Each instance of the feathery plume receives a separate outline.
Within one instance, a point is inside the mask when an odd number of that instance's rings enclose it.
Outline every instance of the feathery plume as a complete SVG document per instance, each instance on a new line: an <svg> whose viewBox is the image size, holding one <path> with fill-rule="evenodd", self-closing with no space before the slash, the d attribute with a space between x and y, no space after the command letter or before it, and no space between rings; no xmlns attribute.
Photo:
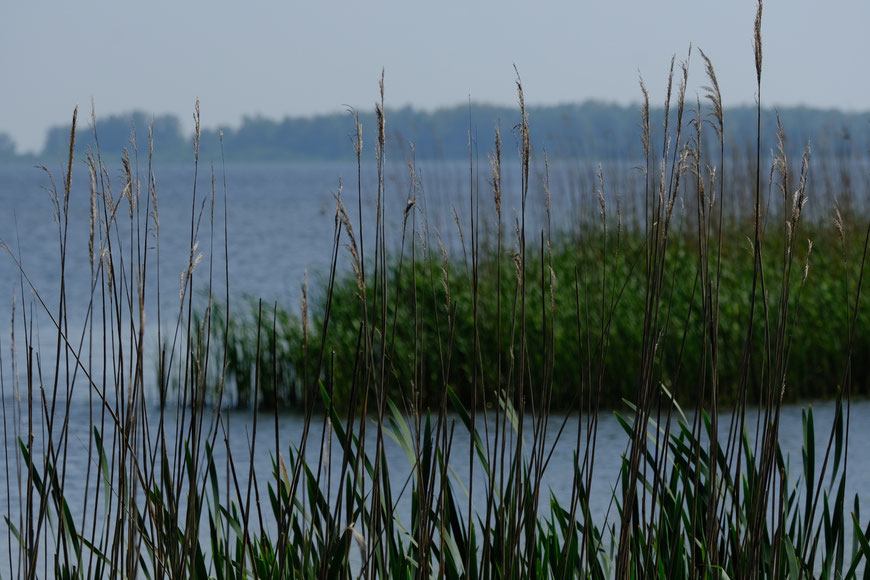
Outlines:
<svg viewBox="0 0 870 580"><path fill-rule="evenodd" d="M642 76L639 76L639 82L643 97L643 102L641 110L642 122L642 131L641 135L645 157L648 157L650 153L650 141L651 137L650 118L650 101L648 91Z"/></svg>
<svg viewBox="0 0 870 580"><path fill-rule="evenodd" d="M716 121L713 125L717 135L721 140L724 129L724 116L721 93L715 71L712 62L703 50L698 49L705 63L705 68L710 84L703 87L704 92L707 99L711 104L713 110L710 114Z"/></svg>
<svg viewBox="0 0 870 580"><path fill-rule="evenodd" d="M762 63L762 40L761 29L763 6L763 0L758 0L756 17L754 24L754 51L757 79L757 84L761 85Z"/></svg>
<svg viewBox="0 0 870 580"><path fill-rule="evenodd" d="M336 212L336 219L342 224L350 241L345 245L351 254L352 260L352 267L357 280L360 300L365 298L365 282L362 275L362 270L360 257L352 225L344 205L341 200L341 186L339 186L339 192L335 196L337 205Z"/></svg>
<svg viewBox="0 0 870 580"><path fill-rule="evenodd" d="M490 162L492 173L492 184L497 216L500 220L501 216L501 199L502 195L501 186L501 145L500 128L496 125L495 134L495 152L490 154Z"/></svg>

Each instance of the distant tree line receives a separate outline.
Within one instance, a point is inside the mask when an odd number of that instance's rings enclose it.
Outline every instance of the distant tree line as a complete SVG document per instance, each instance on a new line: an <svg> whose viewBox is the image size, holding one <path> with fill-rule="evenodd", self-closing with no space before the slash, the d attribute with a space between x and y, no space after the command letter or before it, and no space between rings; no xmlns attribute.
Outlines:
<svg viewBox="0 0 870 580"><path fill-rule="evenodd" d="M200 139L200 155L204 160L251 161L336 160L353 158L351 139L355 127L347 111L313 117L288 117L278 121L259 116L245 117L239 127L203 128ZM512 153L516 138L513 129L519 121L518 108L472 104L426 112L407 107L387 111L388 151L403 157L413 148L417 159L464 159L469 157L469 142L475 155L491 151L496 126L500 127L505 155ZM580 104L528 107L533 146L545 149L551 158L583 157L595 160L633 160L641 158L639 107L591 101ZM797 157L810 140L816 153L850 156L863 154L870 150L870 112L854 113L803 107L788 107L777 110L766 109L763 114L763 152L775 148L777 114L784 125L790 156ZM153 152L155 161L187 161L193 157L193 136L184 132L178 117L171 115L152 116L139 111L97 118L95 129L81 123L77 135L77 151L82 152L98 147L105 154L118 157L124 149L143 158L149 152L149 129L153 136ZM48 130L43 150L37 155L18 154L12 138L0 132L0 162L55 160L69 154L69 126L57 126ZM725 112L727 155L740 154L742 146L754 148L756 122L753 106L727 108ZM364 146L369 154L376 139L376 118L373 112L358 112L364 131ZM654 131L663 128L663 110L653 110ZM704 139L713 146L714 134L705 122ZM664 145L663 135L654 135L654 143L660 150ZM683 119L687 122L696 113L687 110Z"/></svg>

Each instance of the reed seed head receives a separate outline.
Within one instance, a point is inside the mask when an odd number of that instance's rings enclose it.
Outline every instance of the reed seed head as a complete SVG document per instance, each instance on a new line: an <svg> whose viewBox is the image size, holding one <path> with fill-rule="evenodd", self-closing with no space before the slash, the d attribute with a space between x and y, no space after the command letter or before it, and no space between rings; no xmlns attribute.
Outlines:
<svg viewBox="0 0 870 580"><path fill-rule="evenodd" d="M349 240L346 246L351 254L352 260L352 266L357 282L360 300L365 298L365 281L362 274L362 268L360 256L351 221L341 200L341 189L339 186L339 192L336 196L337 209L336 210L336 218L344 228Z"/></svg>
<svg viewBox="0 0 870 580"><path fill-rule="evenodd" d="M711 104L713 110L710 114L715 120L713 127L721 141L723 137L724 127L724 114L721 93L717 77L711 60L703 51L699 49L701 56L705 63L705 69L710 84L703 87L706 97Z"/></svg>
<svg viewBox="0 0 870 580"><path fill-rule="evenodd" d="M501 145L500 128L496 125L495 134L495 152L490 154L490 162L492 174L492 183L494 199L496 209L497 217L501 219L501 200L502 196L501 185Z"/></svg>
<svg viewBox="0 0 870 580"><path fill-rule="evenodd" d="M89 152L86 159L89 173L90 182L89 193L90 210L89 237L88 247L89 253L89 260L93 271L95 264L94 246L95 232L95 227L97 218L96 197L96 184L97 176L96 163L92 153Z"/></svg>
<svg viewBox="0 0 870 580"><path fill-rule="evenodd" d="M650 141L651 137L650 118L650 100L648 90L642 77L639 74L639 83L643 98L643 102L641 112L642 123L641 128L642 130L641 135L645 158L648 157L650 153Z"/></svg>
<svg viewBox="0 0 870 580"><path fill-rule="evenodd" d="M757 78L757 84L760 88L761 83L762 65L762 39L761 28L763 8L763 0L758 0L756 16L754 24L754 49L755 63Z"/></svg>

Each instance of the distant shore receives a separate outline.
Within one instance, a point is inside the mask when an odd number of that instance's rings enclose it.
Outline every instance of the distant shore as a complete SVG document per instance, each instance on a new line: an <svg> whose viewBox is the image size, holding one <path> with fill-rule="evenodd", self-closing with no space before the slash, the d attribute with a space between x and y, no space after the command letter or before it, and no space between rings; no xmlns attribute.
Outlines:
<svg viewBox="0 0 870 580"><path fill-rule="evenodd" d="M204 119L200 139L200 156L205 161L260 162L332 160L352 160L355 153L349 137L355 132L352 117L347 111L313 117L289 117L279 120L257 116L245 117L239 126L212 126ZM469 159L469 141L472 154L484 160L491 148L491 133L497 125L505 136L506 151L511 150L511 132L520 120L518 108L472 104L445 108L430 112L411 108L387 109L387 154L404 158L412 154L417 159ZM529 128L537 143L546 143L546 155L551 158L585 157L600 160L628 159L641 157L637 106L590 101L580 104L528 107ZM777 115L789 129L788 154L795 159L810 141L815 155L854 156L870 149L869 112L852 112L806 107L763 108L762 113L762 135L775 136ZM178 117L170 115L153 116L140 111L102 117L96 114L96 136L103 151L136 151L142 159L150 152L149 128L153 138L155 162L191 161L193 135L186 134ZM56 126L48 130L40 153L19 153L13 140L0 129L0 164L43 164L65 159L69 151L69 126ZM755 108L741 105L724 109L726 141L732 145L727 155L738 156L755 137ZM363 129L365 154L372 154L376 125L374 110L358 112ZM79 131L76 137L78 152L97 149L93 130ZM662 144L661 127L652 127L654 145ZM776 143L762 143L762 151L770 151Z"/></svg>

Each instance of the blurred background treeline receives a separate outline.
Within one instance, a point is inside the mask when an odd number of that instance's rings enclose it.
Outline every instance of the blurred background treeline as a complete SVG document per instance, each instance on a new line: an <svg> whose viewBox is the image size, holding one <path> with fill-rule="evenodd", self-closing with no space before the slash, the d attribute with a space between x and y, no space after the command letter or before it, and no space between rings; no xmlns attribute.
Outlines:
<svg viewBox="0 0 870 580"><path fill-rule="evenodd" d="M239 162L349 160L354 155L349 143L352 126L347 111L310 117L289 117L279 120L258 116L245 117L238 126L202 127L201 154L208 158ZM642 157L637 106L588 101L583 104L528 107L530 130L538 142L547 144L547 153L552 158L587 158L597 160L633 160ZM520 122L514 107L467 104L431 111L423 111L408 107L388 110L388 145L403 153L412 142L417 159L468 159L468 137L488 142L493 126L500 125L506 129ZM839 157L866 152L870 147L870 112L853 112L805 107L787 107L762 110L762 135L770 136L771 141L762 143L762 151L773 150L777 115L789 130L788 155L798 158L806 143L812 139L814 153ZM154 161L189 161L193 136L177 116L169 114L156 116L140 111L98 117L99 147L105 151L121 151L134 140L139 151L148 152L148 128L153 122ZM21 152L12 138L0 128L0 163L41 163L62 159L69 153L69 127L56 125L47 132L42 149L39 153ZM756 119L754 106L726 107L726 141L732 148L725 154L740 157L746 148L755 147ZM78 151L95 150L93 131L84 130L77 135ZM374 113L360 112L359 117L364 126L375 127ZM652 111L660 118L663 111Z"/></svg>

